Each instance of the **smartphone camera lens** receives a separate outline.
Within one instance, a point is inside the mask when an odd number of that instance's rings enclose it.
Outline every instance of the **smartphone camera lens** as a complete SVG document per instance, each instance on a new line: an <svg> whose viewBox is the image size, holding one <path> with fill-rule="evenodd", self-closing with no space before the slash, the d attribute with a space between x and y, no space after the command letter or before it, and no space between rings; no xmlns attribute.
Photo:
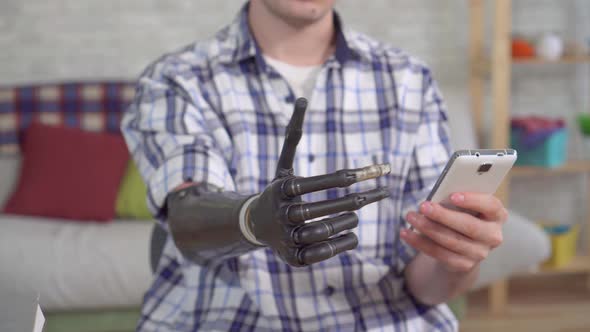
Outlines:
<svg viewBox="0 0 590 332"><path fill-rule="evenodd" d="M477 171L479 173L483 173L487 172L491 169L492 165L491 163L485 163L480 165Z"/></svg>
<svg viewBox="0 0 590 332"><path fill-rule="evenodd" d="M479 157L480 155L479 151L478 153L477 151L475 154L476 157Z"/></svg>

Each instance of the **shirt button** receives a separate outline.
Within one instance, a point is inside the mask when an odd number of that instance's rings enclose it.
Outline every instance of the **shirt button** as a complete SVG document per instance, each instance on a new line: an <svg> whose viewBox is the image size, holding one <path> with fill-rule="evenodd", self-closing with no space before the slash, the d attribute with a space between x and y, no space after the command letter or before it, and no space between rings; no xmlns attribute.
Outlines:
<svg viewBox="0 0 590 332"><path fill-rule="evenodd" d="M311 154L308 156L308 160L310 163L314 162L315 158L315 155Z"/></svg>
<svg viewBox="0 0 590 332"><path fill-rule="evenodd" d="M335 290L334 287L330 286L327 286L324 290L323 292L325 296L329 297L332 296Z"/></svg>

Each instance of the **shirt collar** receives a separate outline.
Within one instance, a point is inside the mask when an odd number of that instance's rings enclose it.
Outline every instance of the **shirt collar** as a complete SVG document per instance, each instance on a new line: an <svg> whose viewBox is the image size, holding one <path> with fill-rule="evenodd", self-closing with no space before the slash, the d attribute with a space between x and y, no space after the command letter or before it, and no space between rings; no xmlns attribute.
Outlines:
<svg viewBox="0 0 590 332"><path fill-rule="evenodd" d="M262 52L255 40L250 30L248 22L248 2L242 8L235 19L227 28L225 39L231 42L225 43L222 51L219 57L219 61L223 63L237 63L247 60L254 59L260 64L264 65L264 61L262 58ZM334 22L336 29L336 42L335 53L327 62L339 65L343 65L349 60L359 58L370 59L370 55L355 38L354 33L342 25L342 21L339 15L334 10Z"/></svg>

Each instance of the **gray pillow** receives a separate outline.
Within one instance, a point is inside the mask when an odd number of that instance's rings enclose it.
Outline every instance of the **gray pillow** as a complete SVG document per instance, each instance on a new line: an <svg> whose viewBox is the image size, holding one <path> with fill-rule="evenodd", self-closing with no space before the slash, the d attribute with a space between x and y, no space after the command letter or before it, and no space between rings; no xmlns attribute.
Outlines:
<svg viewBox="0 0 590 332"><path fill-rule="evenodd" d="M480 148L480 144L478 143L475 131L472 114L465 108L455 107L450 110L448 115L449 119L450 137L451 146L454 150L469 149L475 149Z"/></svg>
<svg viewBox="0 0 590 332"><path fill-rule="evenodd" d="M19 155L0 155L0 208L3 208L6 202L9 198L16 186L19 175L21 160Z"/></svg>
<svg viewBox="0 0 590 332"><path fill-rule="evenodd" d="M480 274L473 288L477 289L499 280L506 278L516 273L520 273L537 266L551 255L551 245L549 237L542 228L538 226L533 222L513 211L510 211L508 221L504 224L503 229L504 241L501 246L492 251L487 258L481 263L480 270Z"/></svg>

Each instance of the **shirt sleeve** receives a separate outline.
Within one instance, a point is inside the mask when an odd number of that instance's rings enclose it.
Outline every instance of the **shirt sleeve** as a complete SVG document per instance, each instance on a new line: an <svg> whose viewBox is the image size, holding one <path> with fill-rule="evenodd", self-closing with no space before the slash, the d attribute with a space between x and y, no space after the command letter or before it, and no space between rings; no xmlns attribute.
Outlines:
<svg viewBox="0 0 590 332"><path fill-rule="evenodd" d="M402 195L402 212L400 218L400 227L408 227L405 217L408 212L417 210L420 203L426 199L450 157L451 151L449 140L449 131L446 108L441 94L429 71L424 69L423 96L421 118L407 176ZM398 273L402 273L408 263L414 258L417 253L415 249L399 238L397 245L398 258L397 265Z"/></svg>
<svg viewBox="0 0 590 332"><path fill-rule="evenodd" d="M188 88L184 88L170 77L162 74L156 65L148 69L138 82L135 98L123 118L122 131L133 158L148 188L147 198L149 210L164 224L166 215L165 202L167 194L184 182L207 183L231 191L235 190L235 185L229 171L228 163L222 152L223 148L215 141L206 121L215 114L199 89L196 83Z"/></svg>

